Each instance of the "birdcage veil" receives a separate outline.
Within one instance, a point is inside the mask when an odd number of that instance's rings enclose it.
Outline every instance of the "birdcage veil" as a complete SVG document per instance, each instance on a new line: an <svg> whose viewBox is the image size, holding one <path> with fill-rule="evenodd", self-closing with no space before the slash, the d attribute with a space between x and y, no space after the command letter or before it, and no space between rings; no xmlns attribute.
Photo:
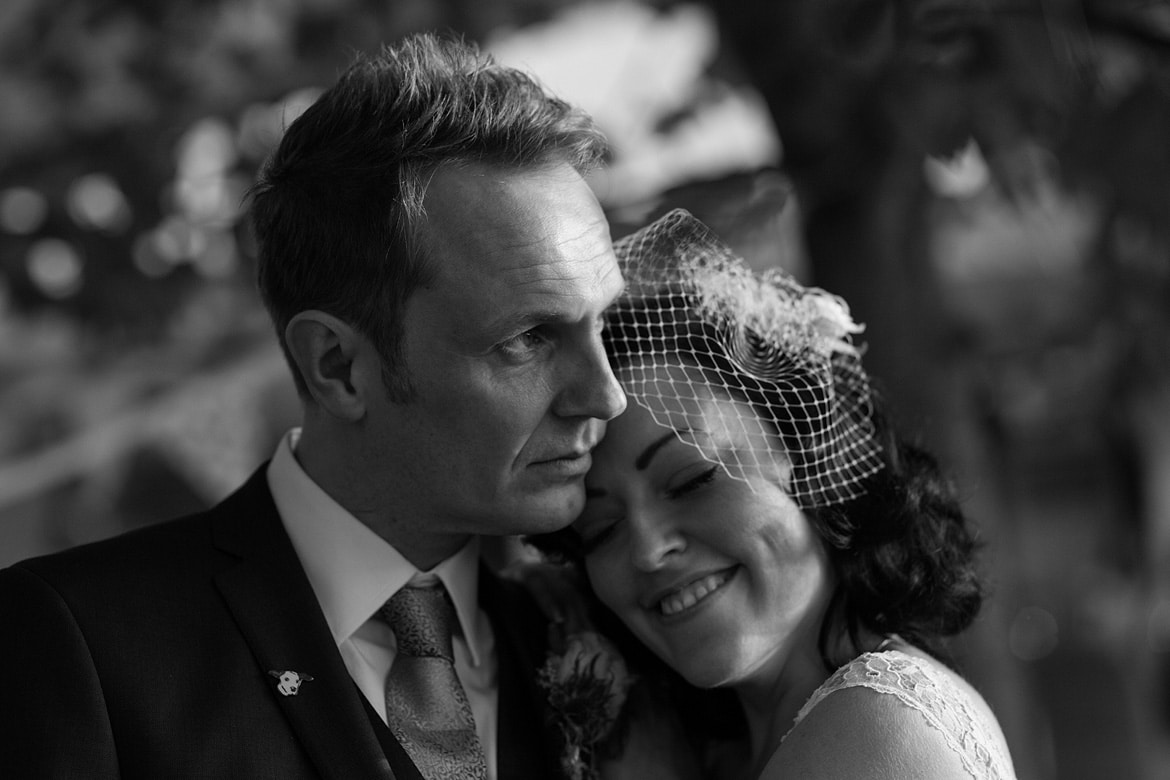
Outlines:
<svg viewBox="0 0 1170 780"><path fill-rule="evenodd" d="M863 331L852 319L845 301L818 288L804 287L779 268L758 274L690 213L677 209L614 244L627 284L626 291L608 317L605 339L628 397L649 411L658 424L677 429L678 409L710 400L713 392L741 404L722 424L749 427L733 447L709 447L680 436L733 477L773 472L779 445L789 468L784 485L795 501L804 508L836 505L862 494L861 482L883 467L872 421L871 389L852 336ZM664 381L664 365L691 367L670 373L670 381Z"/></svg>

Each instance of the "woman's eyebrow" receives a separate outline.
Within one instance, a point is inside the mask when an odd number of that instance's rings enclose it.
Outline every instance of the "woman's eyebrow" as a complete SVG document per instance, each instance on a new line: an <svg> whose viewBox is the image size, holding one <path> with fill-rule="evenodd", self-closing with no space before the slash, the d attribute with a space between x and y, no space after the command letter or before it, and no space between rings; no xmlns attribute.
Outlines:
<svg viewBox="0 0 1170 780"><path fill-rule="evenodd" d="M684 430L672 431L664 435L650 444L638 457L635 461L635 468L639 471L644 471L659 450L673 439L677 438L681 441L683 436L692 436L695 432L691 429L682 429ZM592 488L585 486L585 499L606 497L607 491L600 488Z"/></svg>
<svg viewBox="0 0 1170 780"><path fill-rule="evenodd" d="M639 455L635 461L635 468L639 471L644 471L658 451L666 444L672 440L684 435L688 435L692 432L689 430L671 431L653 442Z"/></svg>

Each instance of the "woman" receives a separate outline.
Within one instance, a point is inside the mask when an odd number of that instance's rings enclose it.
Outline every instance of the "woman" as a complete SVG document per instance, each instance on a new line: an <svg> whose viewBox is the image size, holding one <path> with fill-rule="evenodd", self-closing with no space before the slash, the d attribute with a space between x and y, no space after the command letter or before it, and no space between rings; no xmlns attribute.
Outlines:
<svg viewBox="0 0 1170 780"><path fill-rule="evenodd" d="M738 778L1013 778L1011 760L995 717L975 689L940 661L940 639L967 628L981 604L971 532L930 456L894 438L876 404L851 336L858 332L843 301L776 273L759 278L687 212L675 211L616 245L630 289L608 320L607 344L617 375L632 402L593 453L585 510L569 532L544 541L581 562L594 594L654 655L695 688L733 690L746 723L746 743L722 754L716 774Z"/></svg>

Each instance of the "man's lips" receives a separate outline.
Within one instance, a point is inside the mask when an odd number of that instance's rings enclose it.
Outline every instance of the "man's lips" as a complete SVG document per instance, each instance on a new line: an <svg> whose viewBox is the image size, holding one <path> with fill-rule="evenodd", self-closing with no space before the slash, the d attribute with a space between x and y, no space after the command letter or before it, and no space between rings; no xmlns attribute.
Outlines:
<svg viewBox="0 0 1170 780"><path fill-rule="evenodd" d="M575 460L581 458L590 456L591 448L579 449L565 452L565 453L533 461L533 464L549 463L564 460Z"/></svg>
<svg viewBox="0 0 1170 780"><path fill-rule="evenodd" d="M592 451L600 441L600 436L595 441L591 436L582 440L566 441L563 449L559 451L547 452L538 457L531 460L529 465L541 465L565 461L572 462L577 462L583 459L589 459Z"/></svg>
<svg viewBox="0 0 1170 780"><path fill-rule="evenodd" d="M561 456L531 462L530 467L545 471L549 471L566 476L582 476L587 473L592 464L592 459L589 450L566 453Z"/></svg>

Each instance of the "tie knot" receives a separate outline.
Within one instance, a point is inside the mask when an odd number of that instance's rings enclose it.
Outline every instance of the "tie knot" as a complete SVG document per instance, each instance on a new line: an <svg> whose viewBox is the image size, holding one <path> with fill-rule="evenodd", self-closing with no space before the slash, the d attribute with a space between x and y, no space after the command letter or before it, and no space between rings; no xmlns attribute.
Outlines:
<svg viewBox="0 0 1170 780"><path fill-rule="evenodd" d="M415 657L437 657L453 662L452 633L455 616L454 608L444 587L440 584L433 587L404 587L388 600L381 610L382 617L388 622L395 634L399 653Z"/></svg>

